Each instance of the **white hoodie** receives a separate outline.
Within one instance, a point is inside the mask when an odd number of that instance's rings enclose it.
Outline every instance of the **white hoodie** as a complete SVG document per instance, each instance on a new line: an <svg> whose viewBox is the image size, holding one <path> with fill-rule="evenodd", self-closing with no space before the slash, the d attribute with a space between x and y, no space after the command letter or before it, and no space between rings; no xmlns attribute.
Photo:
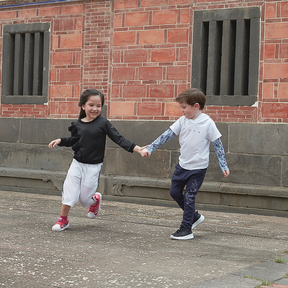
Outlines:
<svg viewBox="0 0 288 288"><path fill-rule="evenodd" d="M175 123L170 126L170 129L177 135L179 135L180 153L179 160L179 164L182 168L187 170L204 169L208 167L209 163L209 149L210 143L222 136L216 126L214 121L205 113L201 113L195 120L189 119L184 116L180 117Z"/></svg>

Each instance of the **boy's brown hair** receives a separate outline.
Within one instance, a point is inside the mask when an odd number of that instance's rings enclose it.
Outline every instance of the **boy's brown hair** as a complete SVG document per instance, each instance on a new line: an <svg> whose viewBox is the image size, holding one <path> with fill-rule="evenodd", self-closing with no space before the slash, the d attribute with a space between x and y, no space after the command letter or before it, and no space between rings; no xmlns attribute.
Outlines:
<svg viewBox="0 0 288 288"><path fill-rule="evenodd" d="M185 102L189 105L193 106L196 103L198 103L200 107L200 108L198 109L203 110L206 102L206 98L203 92L200 90L196 88L190 88L182 92L176 97L176 101L179 103Z"/></svg>

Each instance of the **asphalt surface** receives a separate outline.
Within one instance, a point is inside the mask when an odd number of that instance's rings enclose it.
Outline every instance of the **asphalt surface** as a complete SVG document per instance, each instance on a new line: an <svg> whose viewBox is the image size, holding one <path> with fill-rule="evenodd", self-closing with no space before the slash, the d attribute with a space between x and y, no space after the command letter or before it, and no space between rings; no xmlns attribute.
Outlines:
<svg viewBox="0 0 288 288"><path fill-rule="evenodd" d="M205 220L193 231L195 238L187 241L171 240L168 236L176 231L181 222L182 212L173 202L135 199L113 198L104 195L100 212L96 219L87 218L87 210L78 205L72 208L69 215L70 227L63 232L53 232L51 228L58 218L61 204L61 197L48 195L0 191L0 287L31 287L35 288L48 287L126 287L145 287L242 288L267 287L288 288L288 214L265 211L205 206L198 206L199 212L205 216Z"/></svg>

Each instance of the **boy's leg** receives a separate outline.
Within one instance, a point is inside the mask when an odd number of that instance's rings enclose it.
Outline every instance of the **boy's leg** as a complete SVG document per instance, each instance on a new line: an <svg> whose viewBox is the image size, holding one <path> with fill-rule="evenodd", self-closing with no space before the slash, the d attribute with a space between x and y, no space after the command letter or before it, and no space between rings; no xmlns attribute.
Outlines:
<svg viewBox="0 0 288 288"><path fill-rule="evenodd" d="M181 225L188 229L192 230L191 229L193 222L194 218L197 214L195 211L195 199L196 195L202 184L206 173L206 169L201 169L197 170L194 170L190 171L190 176L186 186L186 188L184 196L184 208L182 224Z"/></svg>
<svg viewBox="0 0 288 288"><path fill-rule="evenodd" d="M175 167L175 170L171 180L170 192L170 196L174 199L182 210L184 210L184 198L183 191L187 180L185 179L185 175L182 173L184 169L182 169L178 163Z"/></svg>

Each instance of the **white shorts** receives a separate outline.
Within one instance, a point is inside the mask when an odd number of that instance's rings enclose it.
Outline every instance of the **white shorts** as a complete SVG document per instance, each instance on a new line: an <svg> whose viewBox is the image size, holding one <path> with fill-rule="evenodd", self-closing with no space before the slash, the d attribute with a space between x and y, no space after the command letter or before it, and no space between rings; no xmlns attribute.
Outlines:
<svg viewBox="0 0 288 288"><path fill-rule="evenodd" d="M79 162L73 158L73 160L68 171L66 178L64 182L62 196L62 204L71 206L72 208L79 201L82 207L87 208L95 202L92 197L95 193L98 186L99 179L102 166L103 163L97 164L85 164Z"/></svg>

